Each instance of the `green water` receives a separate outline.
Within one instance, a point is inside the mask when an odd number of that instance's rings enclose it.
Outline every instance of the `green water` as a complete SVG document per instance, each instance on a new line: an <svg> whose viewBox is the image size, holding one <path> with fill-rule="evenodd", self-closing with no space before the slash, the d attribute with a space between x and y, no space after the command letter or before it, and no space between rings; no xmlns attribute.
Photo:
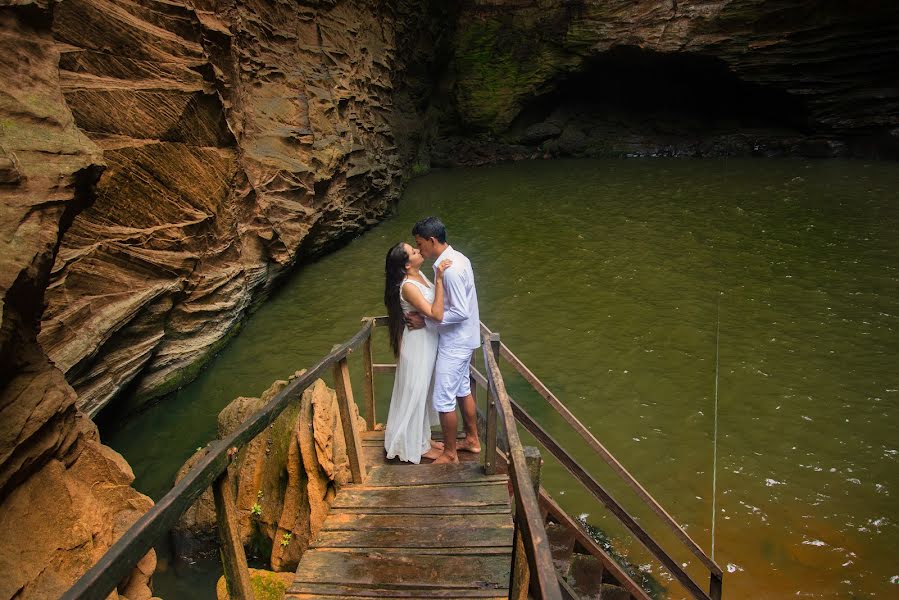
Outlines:
<svg viewBox="0 0 899 600"><path fill-rule="evenodd" d="M272 382L314 362L358 329L360 316L381 313L383 259L389 245L408 236L414 220L435 213L447 222L451 243L470 257L475 268L483 319L575 413L708 552L711 543L713 419L716 383L716 319L720 324L718 367L718 439L716 560L726 568L725 598L814 598L899 597L899 440L897 434L899 339L899 167L894 163L722 160L532 161L481 169L435 172L411 182L396 216L334 254L301 270L250 321L195 382L134 419L104 426L104 440L124 454L136 473L136 486L157 499L170 487L176 469L196 448L214 436L216 413L236 395L257 395ZM518 379L508 374L509 390L608 487L704 586L707 576L639 500L562 427L560 420ZM638 544L557 466L548 460L542 481L567 510L612 533L620 551L670 587L672 597L684 596ZM171 598L203 596L209 569L168 570L156 577L158 594ZM380 420L385 420L390 380L378 385Z"/></svg>

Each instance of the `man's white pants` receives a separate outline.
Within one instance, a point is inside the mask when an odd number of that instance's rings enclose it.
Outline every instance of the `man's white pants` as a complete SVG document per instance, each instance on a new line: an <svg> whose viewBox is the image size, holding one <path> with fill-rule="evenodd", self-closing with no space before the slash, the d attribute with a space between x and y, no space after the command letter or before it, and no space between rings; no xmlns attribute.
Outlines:
<svg viewBox="0 0 899 600"><path fill-rule="evenodd" d="M445 413L455 411L458 397L465 397L471 393L470 384L470 361L472 353L472 349L453 349L451 350L439 350L435 366L432 402L433 408L438 412Z"/></svg>

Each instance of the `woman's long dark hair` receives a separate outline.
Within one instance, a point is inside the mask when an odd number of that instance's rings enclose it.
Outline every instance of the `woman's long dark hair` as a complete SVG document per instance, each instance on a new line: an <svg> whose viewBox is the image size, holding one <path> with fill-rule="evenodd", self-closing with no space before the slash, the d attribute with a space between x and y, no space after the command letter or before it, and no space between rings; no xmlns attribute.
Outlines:
<svg viewBox="0 0 899 600"><path fill-rule="evenodd" d="M406 265L409 261L409 256L405 250L403 242L399 242L388 250L385 263L385 283L384 302L388 312L388 323L389 341L395 357L399 357L400 342L405 324L403 312L400 301L400 289L403 280L406 276Z"/></svg>

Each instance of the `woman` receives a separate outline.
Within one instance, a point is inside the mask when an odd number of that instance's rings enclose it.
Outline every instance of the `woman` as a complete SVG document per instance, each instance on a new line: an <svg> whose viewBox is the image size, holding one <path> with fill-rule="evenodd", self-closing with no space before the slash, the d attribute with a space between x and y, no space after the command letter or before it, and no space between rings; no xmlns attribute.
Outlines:
<svg viewBox="0 0 899 600"><path fill-rule="evenodd" d="M443 273L452 263L447 259L438 264L434 285L419 271L424 261L420 251L402 241L391 248L386 256L385 273L386 277L384 301L388 311L388 328L391 347L397 360L397 369L385 432L385 448L387 457L418 464L422 457L432 459L440 455L443 444L431 441L431 426L440 422L430 403L431 383L437 351L437 332L432 328L405 330L404 313L414 311L438 321L443 320Z"/></svg>

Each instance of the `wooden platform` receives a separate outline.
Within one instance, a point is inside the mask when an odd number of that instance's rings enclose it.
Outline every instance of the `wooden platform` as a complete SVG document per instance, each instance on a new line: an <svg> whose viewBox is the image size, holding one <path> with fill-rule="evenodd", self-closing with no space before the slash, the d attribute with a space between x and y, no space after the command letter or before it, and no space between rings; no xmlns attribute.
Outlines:
<svg viewBox="0 0 899 600"><path fill-rule="evenodd" d="M363 439L368 475L364 485L349 485L339 492L315 541L300 561L294 581L285 597L295 599L352 597L360 600L381 598L507 598L512 550L512 524L507 475L486 476L476 454L460 453L465 462L455 465L412 465L384 459L383 432L365 432Z"/></svg>

